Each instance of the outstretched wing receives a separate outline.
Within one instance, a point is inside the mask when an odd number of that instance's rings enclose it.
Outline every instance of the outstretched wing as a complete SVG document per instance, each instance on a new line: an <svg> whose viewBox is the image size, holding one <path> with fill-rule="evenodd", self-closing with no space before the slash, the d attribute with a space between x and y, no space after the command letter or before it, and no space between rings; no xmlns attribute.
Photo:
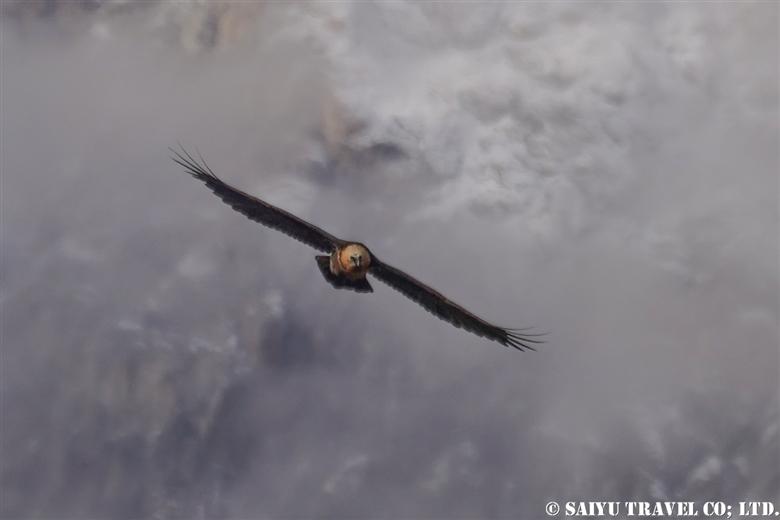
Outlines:
<svg viewBox="0 0 780 520"><path fill-rule="evenodd" d="M511 346L523 352L524 348L535 350L531 344L539 344L545 342L533 338L541 336L540 334L522 334L522 329L505 329L490 324L448 299L438 292L403 272L378 260L372 255L370 272L377 278L419 304L428 311L441 319L475 334L498 342L505 346Z"/></svg>
<svg viewBox="0 0 780 520"><path fill-rule="evenodd" d="M183 155L169 148L177 156L172 158L175 162L184 167L186 172L205 183L212 191L235 210L252 220L284 233L320 251L330 253L343 242L319 228L281 209L247 194L226 184L213 173L201 157L201 164L182 148Z"/></svg>

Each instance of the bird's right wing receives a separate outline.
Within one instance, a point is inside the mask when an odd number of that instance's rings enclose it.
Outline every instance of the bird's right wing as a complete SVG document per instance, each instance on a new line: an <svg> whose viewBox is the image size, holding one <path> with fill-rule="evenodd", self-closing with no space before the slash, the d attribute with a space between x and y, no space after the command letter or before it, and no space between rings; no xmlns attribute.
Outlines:
<svg viewBox="0 0 780 520"><path fill-rule="evenodd" d="M505 346L510 346L522 351L526 349L536 350L531 344L539 344L544 342L534 338L544 334L530 334L522 333L523 329L505 329L491 324L473 314L433 289L400 270L380 261L376 257L372 257L369 273L417 303L431 313L457 327L498 342Z"/></svg>
<svg viewBox="0 0 780 520"><path fill-rule="evenodd" d="M177 157L171 157L175 162L184 167L186 172L205 183L212 191L235 210L252 220L282 232L322 252L330 253L344 242L319 228L285 211L226 184L215 175L201 158L202 165L182 148L183 155L170 148Z"/></svg>

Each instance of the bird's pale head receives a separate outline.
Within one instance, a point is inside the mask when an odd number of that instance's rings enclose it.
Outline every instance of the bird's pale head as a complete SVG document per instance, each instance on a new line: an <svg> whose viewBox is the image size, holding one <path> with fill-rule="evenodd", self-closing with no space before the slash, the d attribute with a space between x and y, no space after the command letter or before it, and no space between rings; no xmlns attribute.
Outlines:
<svg viewBox="0 0 780 520"><path fill-rule="evenodd" d="M339 255L339 259L342 269L348 273L357 274L364 274L369 267L371 262L371 257L369 252L365 246L356 243L348 245L342 249Z"/></svg>

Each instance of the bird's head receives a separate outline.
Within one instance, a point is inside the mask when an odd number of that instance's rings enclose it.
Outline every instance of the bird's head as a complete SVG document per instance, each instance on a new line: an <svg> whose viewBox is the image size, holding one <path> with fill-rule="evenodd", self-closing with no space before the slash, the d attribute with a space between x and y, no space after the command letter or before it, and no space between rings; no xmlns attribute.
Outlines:
<svg viewBox="0 0 780 520"><path fill-rule="evenodd" d="M354 243L348 245L342 249L339 256L339 260L343 269L350 273L360 274L365 273L369 266L370 266L371 258L369 251L363 245Z"/></svg>

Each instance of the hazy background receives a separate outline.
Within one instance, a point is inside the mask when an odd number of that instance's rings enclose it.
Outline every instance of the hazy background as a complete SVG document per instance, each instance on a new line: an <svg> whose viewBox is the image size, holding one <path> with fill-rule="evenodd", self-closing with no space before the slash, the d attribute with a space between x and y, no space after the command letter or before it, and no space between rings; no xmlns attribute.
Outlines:
<svg viewBox="0 0 780 520"><path fill-rule="evenodd" d="M778 288L779 265L778 3L315 3L64 1L2 3L1 190L2 512L3 518L542 518L549 500L722 500L776 500L780 491ZM336 236L363 241L378 255L494 323L550 333L537 352L520 353L453 328L376 280L371 296L332 290L315 267L314 251L234 212L168 158L177 143L199 152L224 180L316 223Z"/></svg>

